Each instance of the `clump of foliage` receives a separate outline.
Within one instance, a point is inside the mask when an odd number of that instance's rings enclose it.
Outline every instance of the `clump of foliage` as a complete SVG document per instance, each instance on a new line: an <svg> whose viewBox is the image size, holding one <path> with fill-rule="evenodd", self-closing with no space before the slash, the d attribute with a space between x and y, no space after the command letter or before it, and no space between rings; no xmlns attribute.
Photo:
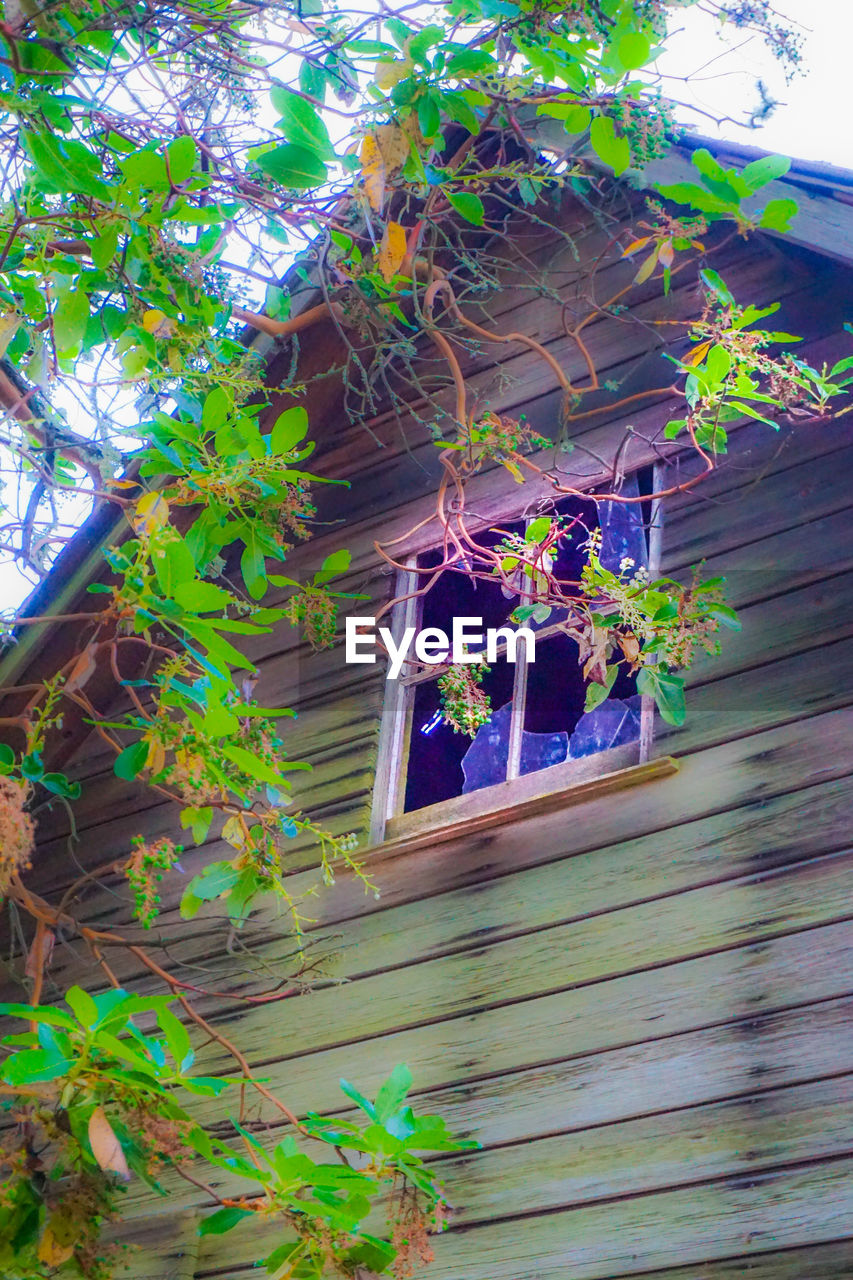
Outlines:
<svg viewBox="0 0 853 1280"><path fill-rule="evenodd" d="M364 1223L377 1199L390 1194L410 1216L414 1205L421 1223L441 1215L442 1197L438 1182L418 1152L461 1150L476 1144L454 1139L439 1116L416 1117L405 1100L413 1079L407 1068L397 1066L371 1103L345 1081L342 1089L368 1117L366 1122L310 1116L296 1129L332 1146L339 1160L328 1164L308 1156L290 1133L270 1149L242 1124L235 1124L244 1154L209 1136L183 1104L184 1095L218 1098L236 1083L228 1078L191 1074L195 1057L185 1025L173 1012L171 996L143 997L115 988L93 997L75 985L65 995L68 1011L54 1006L3 1005L0 1012L30 1021L31 1030L3 1038L9 1052L0 1081L12 1099L5 1111L16 1123L0 1143L3 1192L0 1202L0 1257L7 1275L43 1276L59 1269L97 1278L111 1274L122 1250L100 1245L101 1228L119 1215L122 1195L133 1173L164 1197L168 1194L159 1181L163 1171L189 1169L197 1156L234 1182L234 1195L209 1192L223 1206L201 1220L201 1234L223 1233L245 1219L271 1219L286 1237L264 1259L268 1272L322 1278L328 1267L350 1273L360 1266L381 1272L406 1250L365 1232ZM146 1018L155 1025L145 1033L137 1022Z"/></svg>
<svg viewBox="0 0 853 1280"><path fill-rule="evenodd" d="M588 367L584 386L574 386L551 350L526 333L501 334L468 314L498 279L494 244L556 217L566 194L593 204L602 171L618 178L666 151L674 118L650 69L684 0L471 0L377 15L320 0L233 7L211 0L162 5L125 0L9 5L0 32L0 400L5 410L0 449L19 480L5 489L3 550L37 577L46 573L90 502L116 516L90 609L53 619L78 627L79 645L43 685L7 689L0 760L0 891L31 926L26 967L31 1004L3 1008L31 1025L5 1038L0 1093L9 1127L3 1141L0 1260L13 1280L64 1275L104 1280L114 1269L100 1227L121 1212L122 1187L131 1175L157 1186L166 1171L202 1187L217 1210L201 1223L207 1234L263 1219L277 1243L263 1258L275 1280L393 1271L400 1278L430 1255L425 1232L442 1221L442 1194L419 1153L460 1149L438 1116L416 1117L405 1101L411 1077L398 1066L372 1102L344 1086L368 1122L295 1116L197 1006L208 992L181 980L145 936L87 923L74 883L53 903L30 886L35 808L76 802L80 785L46 763L63 718L83 719L113 752L116 775L179 801L187 841L225 844L194 873L182 894L183 919L219 902L236 932L261 901L285 904L300 953L308 921L292 885L287 843L300 836L317 848L315 892L342 867L374 889L349 836L331 833L291 802L293 775L309 767L287 751L290 711L257 702L251 649L276 626L299 623L318 648L331 643L350 554L334 550L307 581L273 572L312 531L328 480L306 469L313 447L299 363L308 331L336 332L347 354L343 376L351 418L364 419L384 395L405 402L388 370L411 375L428 406L444 470L435 513L435 542L447 551L435 574L462 566L519 596L516 618L560 616L589 681L588 708L603 700L624 665L674 724L685 716L682 669L721 625L737 625L717 582L648 581L628 564L618 574L602 567L594 537L578 583L555 581L551 553L565 529L545 510L518 545L483 548L468 525L465 487L486 466L545 485L555 501L571 490L529 427L473 402L458 353L494 343L521 342L564 393L563 432L586 414L585 397L619 389L601 384L584 336L592 317L624 307L631 285L564 328ZM734 172L696 151L696 180L661 188L618 255L666 294L676 273L699 266L706 291L688 327L693 344L664 392L682 406L664 434L712 470L735 421L827 420L853 380L853 359L819 371L786 350L795 337L753 327L775 308L737 299L704 257L733 236L788 229L795 204L766 190L788 163L771 157ZM141 838L84 873L86 884L120 875L142 926L156 924L161 880L181 876L181 848ZM57 933L80 939L91 957L93 994L69 989L65 1008L42 1003ZM488 711L476 672L443 676L446 712L456 727L472 733ZM768 6L708 2L721 19L756 28L789 60L797 55ZM234 1144L213 1137L195 1117L198 1098L237 1096ZM190 1029L235 1062L239 1074L194 1075ZM164 995L132 995L123 989L106 949L138 967ZM437 391L413 373L419 340L432 345L444 369ZM52 618L24 612L5 620L10 649ZM291 356L275 394L263 377L269 340ZM255 1133L246 1112L250 1095L290 1132ZM93 691L105 670L127 701L108 716ZM318 1164L298 1139L327 1142L340 1159ZM615 483L593 490L600 501L630 501ZM250 1004L287 999L280 983ZM374 1205L385 1228L364 1228ZM651 496L659 502L702 477Z"/></svg>

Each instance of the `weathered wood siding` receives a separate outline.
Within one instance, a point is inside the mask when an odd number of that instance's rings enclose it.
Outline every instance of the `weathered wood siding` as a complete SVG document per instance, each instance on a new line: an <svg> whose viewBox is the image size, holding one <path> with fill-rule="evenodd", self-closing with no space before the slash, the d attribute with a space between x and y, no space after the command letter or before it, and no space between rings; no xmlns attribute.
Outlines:
<svg viewBox="0 0 853 1280"><path fill-rule="evenodd" d="M345 875L315 905L314 937L332 983L264 1010L211 999L206 1005L296 1111L340 1109L342 1074L370 1093L396 1061L411 1065L422 1107L443 1111L482 1150L439 1160L453 1211L450 1229L437 1240L432 1280L604 1280L641 1275L667 1280L840 1280L853 1274L853 1028L853 936L850 885L853 862L853 444L849 419L778 432L757 424L735 431L731 458L702 490L671 503L665 528L664 571L682 574L698 561L728 576L744 631L724 637L722 657L698 661L691 675L687 724L659 733L655 752L680 758L678 774L526 821L512 819L467 838L376 848L367 862L382 892L378 900ZM261 699L300 708L289 750L315 765L297 791L308 810L335 830L365 832L384 689L378 668L345 666L340 650L312 656L292 632L258 641ZM359 426L329 429L314 467L354 480L351 491L331 494L327 515L348 514L354 558L349 585L385 600L392 586L372 552L372 538L402 532L426 510L437 469L427 432L389 410L368 425L387 448L378 456ZM767 244L725 250L735 290L760 303L783 297L780 326L803 333L811 360L841 355L850 276L834 263ZM199 1241L194 1232L196 1193L181 1183L166 1204L131 1192L137 1253L132 1274L149 1280L241 1279L276 1233L261 1226ZM133 834L175 833L175 808L118 782L95 743L79 752L77 770L97 784L78 816L76 856L89 865L124 849ZM493 409L527 413L537 429L553 433L560 401L548 372L526 351L498 348L466 356L470 383ZM599 371L631 390L671 379L648 328L603 315L586 332ZM490 307L498 329L527 328L581 380L584 361L563 332L559 305L509 288ZM205 963L204 982L238 991L252 976L224 946L223 926L212 913L169 949L172 964ZM603 414L578 423L566 473L589 477L622 437L625 421ZM579 229L573 246L534 245L557 293L570 298L579 256L601 247L604 232ZM37 877L47 887L74 880L63 815L45 818ZM640 319L684 316L695 301L695 279L678 276L665 303L656 284L644 285L634 312ZM669 412L664 391L638 404L628 461L647 461ZM288 962L289 943L275 914L261 912L246 934L262 963ZM127 921L127 897L99 891L90 898L89 915L106 924ZM498 512L507 495L496 473L482 479L477 510ZM58 949L52 977L58 988L80 970L71 947ZM178 939L177 885L166 899L161 933ZM188 875L223 848L215 839L182 858ZM297 884L311 873L313 850L296 842L292 852ZM620 288L636 267L615 261L599 296ZM113 961L123 981L147 984L131 956ZM317 564L320 544L296 553L296 564ZM209 1070L228 1070L216 1046L205 1053Z"/></svg>

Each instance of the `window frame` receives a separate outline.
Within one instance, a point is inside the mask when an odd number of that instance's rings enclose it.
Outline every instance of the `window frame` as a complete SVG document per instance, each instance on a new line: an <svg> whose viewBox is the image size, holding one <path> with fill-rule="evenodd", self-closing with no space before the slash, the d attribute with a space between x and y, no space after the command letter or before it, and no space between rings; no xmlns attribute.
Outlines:
<svg viewBox="0 0 853 1280"><path fill-rule="evenodd" d="M654 735L654 700L643 696L639 739L577 760L567 760L528 774L519 773L527 689L526 645L517 646L513 682L511 723L506 778L498 783L408 812L404 808L414 706L414 691L420 683L437 680L449 664L439 664L386 683L386 693L380 729L370 828L370 845L382 844L387 839L397 840L428 827L441 828L556 792L572 791L574 784L583 790L591 781L612 773L617 782L625 772L648 763ZM423 598L415 595L422 579L415 570L418 558L432 548L427 544L405 558L405 568L396 572L395 595L400 601L391 612L390 627L397 643L407 627L419 626ZM659 575L663 532L661 499L651 501L647 534L648 572L652 579ZM509 494L506 508L493 516L494 523L527 521L523 511L512 508ZM662 488L664 464L656 461L652 466L652 494ZM558 623L536 629L537 643L561 632ZM642 465L627 474L637 474L644 469Z"/></svg>

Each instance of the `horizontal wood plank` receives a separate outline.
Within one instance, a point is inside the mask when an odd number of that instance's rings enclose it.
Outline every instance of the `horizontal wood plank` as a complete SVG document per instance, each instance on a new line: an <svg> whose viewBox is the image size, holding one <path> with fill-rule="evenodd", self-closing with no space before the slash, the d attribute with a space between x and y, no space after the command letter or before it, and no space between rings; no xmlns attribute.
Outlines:
<svg viewBox="0 0 853 1280"><path fill-rule="evenodd" d="M434 1239L436 1258L429 1272L432 1280L566 1280L609 1280L691 1263L695 1264L810 1243L832 1242L849 1235L853 1211L853 1161L842 1159L783 1171L728 1179L549 1214L522 1217L449 1231ZM236 1273L208 1243L201 1251L199 1277Z"/></svg>
<svg viewBox="0 0 853 1280"><path fill-rule="evenodd" d="M265 1060L263 1075L297 1113L312 1109L331 1111L340 1106L339 1078L353 1079L364 1093L375 1091L395 1062L407 1062L420 1089L448 1086L522 1068L531 1068L733 1021L848 995L853 989L853 926L843 922L665 965L651 976L647 970L478 1012L471 1011L445 1021L364 1038L321 1052L315 1047L296 1058L290 1054L291 1031L298 1025L282 1010L273 1029L268 1025L263 1052L256 1042L248 1046L254 1058ZM211 1121L222 1109L200 1101L198 1115ZM231 1030L245 1047L239 1015L232 1019ZM280 1060L269 1061L277 1047ZM461 1006L466 992L456 992ZM382 1015L368 1014L375 1024ZM327 1039L338 1033L326 1030Z"/></svg>

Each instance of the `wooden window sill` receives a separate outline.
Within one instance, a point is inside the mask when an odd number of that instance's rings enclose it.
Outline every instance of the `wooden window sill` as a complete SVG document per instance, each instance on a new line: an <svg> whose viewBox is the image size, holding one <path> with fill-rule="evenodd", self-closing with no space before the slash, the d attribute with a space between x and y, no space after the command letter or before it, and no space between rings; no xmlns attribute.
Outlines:
<svg viewBox="0 0 853 1280"><path fill-rule="evenodd" d="M382 849L383 857L431 843L448 841L490 828L552 812L676 773L679 766L674 758L667 756L637 764L637 744L628 744L581 760L566 762L444 802L407 813L387 821Z"/></svg>

